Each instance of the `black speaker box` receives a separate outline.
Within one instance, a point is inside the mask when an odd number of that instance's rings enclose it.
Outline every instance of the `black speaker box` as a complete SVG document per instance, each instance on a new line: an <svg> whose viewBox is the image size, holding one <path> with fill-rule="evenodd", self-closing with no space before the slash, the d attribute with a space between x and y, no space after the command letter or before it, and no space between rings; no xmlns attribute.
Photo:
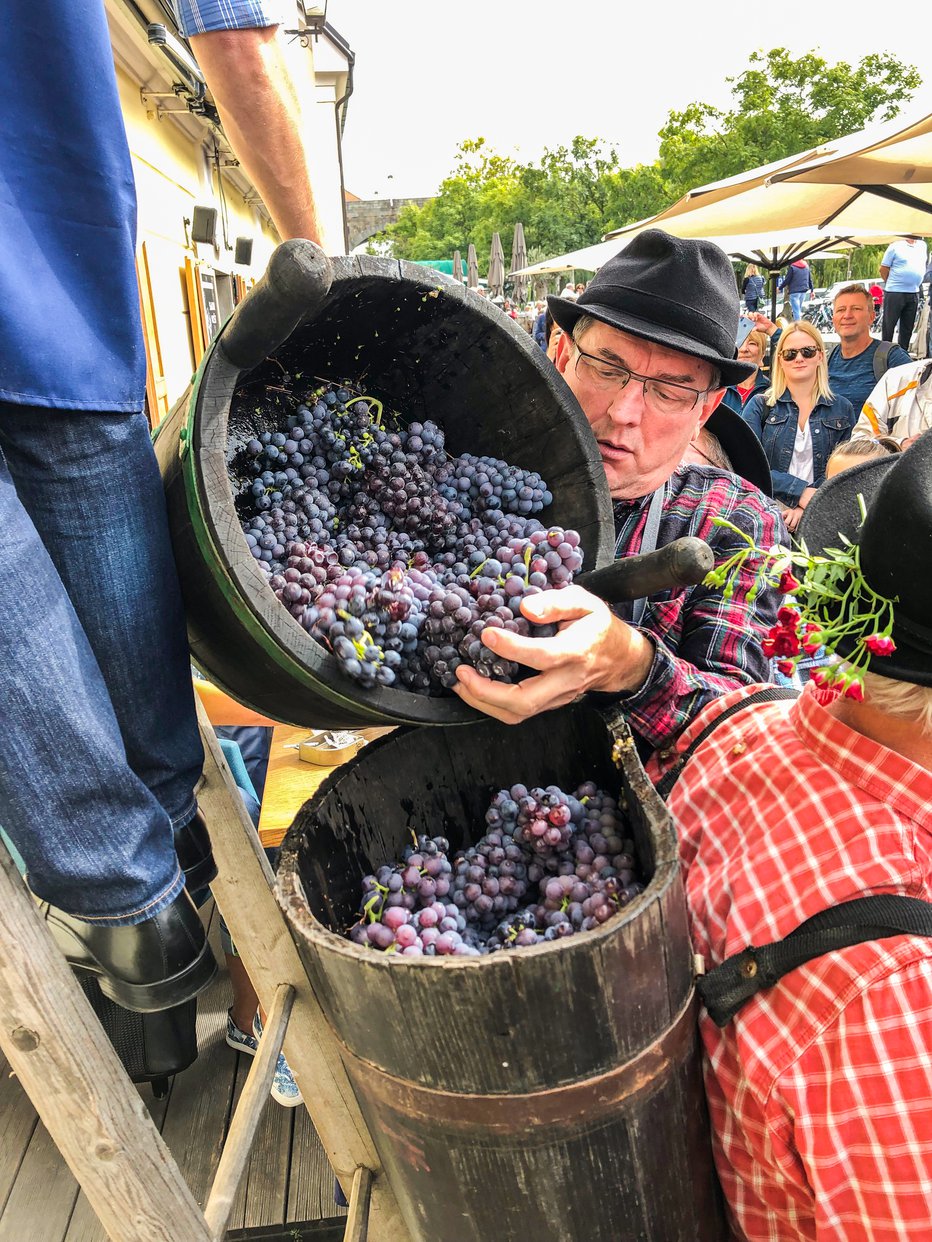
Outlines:
<svg viewBox="0 0 932 1242"><path fill-rule="evenodd" d="M245 237L237 237L235 241L235 263L239 265L247 266L251 264L253 244L253 239Z"/></svg>
<svg viewBox="0 0 932 1242"><path fill-rule="evenodd" d="M216 242L217 208L196 206L193 210L193 217L191 233L192 241L198 243L206 243L214 246Z"/></svg>

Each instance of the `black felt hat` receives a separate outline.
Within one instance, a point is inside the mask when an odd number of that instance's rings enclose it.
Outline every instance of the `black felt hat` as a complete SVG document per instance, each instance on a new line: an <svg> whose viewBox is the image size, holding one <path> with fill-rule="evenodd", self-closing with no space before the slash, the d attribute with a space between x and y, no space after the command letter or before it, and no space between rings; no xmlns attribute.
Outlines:
<svg viewBox="0 0 932 1242"><path fill-rule="evenodd" d="M772 479L769 463L760 441L750 426L733 410L723 405L718 405L703 426L716 437L731 463L733 472L758 488L768 496L772 498Z"/></svg>
<svg viewBox="0 0 932 1242"><path fill-rule="evenodd" d="M547 298L552 317L564 332L571 333L576 322L584 314L637 337L702 360L720 369L722 387L738 383L754 374L754 366L738 362L735 341L739 315L739 300L733 269L724 251L709 241L676 238L658 229L650 229L639 235L615 257L606 262L576 301L553 296Z"/></svg>
<svg viewBox="0 0 932 1242"><path fill-rule="evenodd" d="M881 676L922 685L932 685L932 431L926 432L903 454L868 460L824 482L806 507L797 532L813 555L841 545L841 535L860 546L860 569L869 587L885 598L894 599L892 636L897 650L889 656L871 656L868 668ZM842 656L852 654L857 638L840 643L836 651ZM858 497L862 496L868 515L861 526Z"/></svg>

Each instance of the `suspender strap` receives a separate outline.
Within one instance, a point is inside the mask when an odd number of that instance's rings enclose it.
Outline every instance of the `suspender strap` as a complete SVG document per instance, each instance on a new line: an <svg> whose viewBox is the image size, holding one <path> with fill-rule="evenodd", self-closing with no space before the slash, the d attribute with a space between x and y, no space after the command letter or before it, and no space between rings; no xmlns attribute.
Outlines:
<svg viewBox="0 0 932 1242"><path fill-rule="evenodd" d="M749 999L800 966L829 952L863 942L906 934L932 936L932 903L900 895L882 895L854 899L832 907L808 919L782 940L757 948L752 946L730 957L706 975L697 979L697 989L713 1021L723 1028Z"/></svg>
<svg viewBox="0 0 932 1242"><path fill-rule="evenodd" d="M754 693L727 708L699 733L680 755L654 787L665 802L687 763L701 744L726 720L735 714L755 705L789 699L797 699L799 691L791 688L770 686Z"/></svg>
<svg viewBox="0 0 932 1242"><path fill-rule="evenodd" d="M659 487L651 496L640 552L642 555L656 551L663 506L666 492L666 483ZM641 623L646 609L647 597L640 597L633 602L631 624L638 627ZM616 543L616 556L620 550Z"/></svg>

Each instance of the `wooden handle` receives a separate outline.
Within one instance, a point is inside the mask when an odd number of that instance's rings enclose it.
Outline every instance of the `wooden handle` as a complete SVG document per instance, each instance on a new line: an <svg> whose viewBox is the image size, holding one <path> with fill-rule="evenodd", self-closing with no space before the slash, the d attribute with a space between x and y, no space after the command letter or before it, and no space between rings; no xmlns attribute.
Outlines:
<svg viewBox="0 0 932 1242"><path fill-rule="evenodd" d="M708 544L696 537L683 537L662 548L650 553L623 558L604 568L587 572L577 576L573 581L609 603L619 603L649 596L674 587L698 585L714 566L714 555Z"/></svg>
<svg viewBox="0 0 932 1242"><path fill-rule="evenodd" d="M222 334L217 346L230 362L241 370L247 370L257 365L287 339L299 322L317 309L328 295L333 277L331 262L318 246L305 239L292 239L280 245L272 254L266 272L238 306Z"/></svg>

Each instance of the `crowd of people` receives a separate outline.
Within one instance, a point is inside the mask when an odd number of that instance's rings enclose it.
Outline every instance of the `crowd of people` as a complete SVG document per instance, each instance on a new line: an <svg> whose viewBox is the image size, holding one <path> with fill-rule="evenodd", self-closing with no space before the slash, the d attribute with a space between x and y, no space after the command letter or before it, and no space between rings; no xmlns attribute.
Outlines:
<svg viewBox="0 0 932 1242"><path fill-rule="evenodd" d="M526 618L557 629L544 639L489 627L482 642L529 674L509 685L461 664L455 693L475 709L513 725L579 699L620 706L658 784L685 758L668 800L678 836L692 940L710 974L754 946L788 937L807 918L865 895L932 900L932 433L932 362L909 358L913 285L926 254L915 238L892 244L883 261L885 340L874 340L871 290L852 283L834 298L835 347L799 313L812 276L803 261L782 278L793 318L775 324L759 310L765 283L747 270L742 293L755 326L737 346L739 293L731 263L717 246L648 229L583 284L527 308L502 299L502 313L524 320L592 427L612 502L616 558L653 551L686 534L703 538L728 572L612 608L578 585L526 597ZM48 927L73 965L96 975L113 1000L140 1012L180 1003L204 990L215 969L190 892L213 877L209 832L193 796L202 761L182 611L161 489L142 408L145 377L133 267L135 198L102 0L35 0L28 18L7 23L0 158L17 172L18 197L1 202L0 398L0 606L8 656L0 665L5 723L0 769L3 826L21 853ZM781 976L764 973L733 1015L700 1014L715 1155L735 1237L873 1242L927 1237L932 1173L932 936L877 932L877 916L860 942L812 956ZM319 238L310 167L285 69L276 58L277 21L259 0L221 5L182 0L182 19L243 161L284 236ZM794 702L759 700L792 645L818 649L821 668ZM833 561L831 619L799 636L801 614L826 583L792 571L801 546ZM246 990L231 1009L232 1045L255 1044L263 1020ZM785 559L778 577L765 575L750 549ZM42 330L51 304L70 316L53 335ZM81 223L94 219L103 254Z"/></svg>

